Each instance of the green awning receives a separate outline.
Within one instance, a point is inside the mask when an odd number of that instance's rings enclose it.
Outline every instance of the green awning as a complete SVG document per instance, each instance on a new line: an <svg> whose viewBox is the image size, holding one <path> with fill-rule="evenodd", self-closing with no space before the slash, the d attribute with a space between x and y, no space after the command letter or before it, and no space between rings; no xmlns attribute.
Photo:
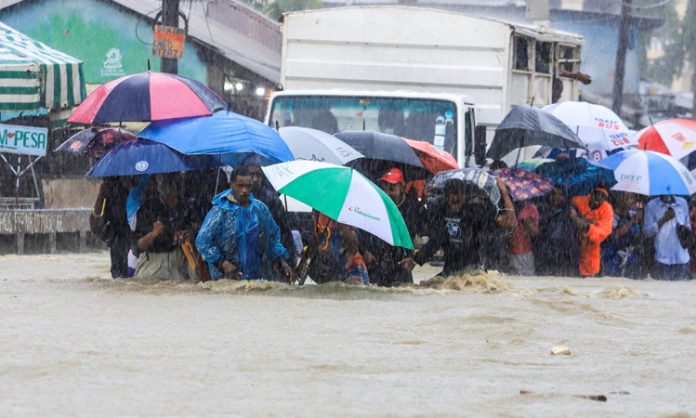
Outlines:
<svg viewBox="0 0 696 418"><path fill-rule="evenodd" d="M43 107L49 111L70 108L80 103L87 96L83 74L82 61L54 49L19 32L0 21L0 111L35 111Z"/></svg>

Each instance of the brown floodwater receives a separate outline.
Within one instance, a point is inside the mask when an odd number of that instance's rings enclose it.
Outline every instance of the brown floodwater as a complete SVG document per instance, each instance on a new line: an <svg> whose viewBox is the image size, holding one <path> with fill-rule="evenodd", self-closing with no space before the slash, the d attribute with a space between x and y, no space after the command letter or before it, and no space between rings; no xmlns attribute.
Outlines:
<svg viewBox="0 0 696 418"><path fill-rule="evenodd" d="M1 256L0 266L0 417L74 416L78 417L365 416L498 416L506 417L615 416L653 417L696 415L696 281L676 283L619 279L522 278L492 274L428 281L426 286L392 289L358 287L339 284L296 286L264 282L211 282L202 284L145 280L109 280L107 253L77 255ZM418 282L433 276L439 270L431 266L417 270Z"/></svg>

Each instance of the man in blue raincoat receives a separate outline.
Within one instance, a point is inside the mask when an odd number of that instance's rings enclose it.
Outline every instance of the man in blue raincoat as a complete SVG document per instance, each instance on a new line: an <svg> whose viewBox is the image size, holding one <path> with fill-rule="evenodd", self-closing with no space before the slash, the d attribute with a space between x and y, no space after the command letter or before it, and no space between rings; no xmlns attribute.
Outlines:
<svg viewBox="0 0 696 418"><path fill-rule="evenodd" d="M196 246L200 254L208 263L210 275L213 280L225 278L253 280L258 278L271 280L275 277L273 269L278 266L286 279L291 280L292 270L286 261L289 254L280 241L280 231L267 206L255 199L251 192L253 185L252 177L245 166L234 171L230 177L230 188L214 197L213 206L206 217L196 239Z"/></svg>

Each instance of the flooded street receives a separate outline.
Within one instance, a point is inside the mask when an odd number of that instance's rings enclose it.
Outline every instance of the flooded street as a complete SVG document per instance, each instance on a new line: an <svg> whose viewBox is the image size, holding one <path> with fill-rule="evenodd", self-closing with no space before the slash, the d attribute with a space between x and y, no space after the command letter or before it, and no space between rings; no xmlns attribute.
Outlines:
<svg viewBox="0 0 696 418"><path fill-rule="evenodd" d="M0 417L78 416L82 417L141 416L660 416L696 414L696 281L672 283L618 279L569 279L498 277L457 278L444 285L452 289L371 289L334 285L295 287L265 283L214 282L201 285L110 279L107 253L80 255L0 256L0 342ZM571 355L550 355L553 346L568 346ZM419 269L419 280L433 276L437 268ZM573 395L606 395L606 403Z"/></svg>

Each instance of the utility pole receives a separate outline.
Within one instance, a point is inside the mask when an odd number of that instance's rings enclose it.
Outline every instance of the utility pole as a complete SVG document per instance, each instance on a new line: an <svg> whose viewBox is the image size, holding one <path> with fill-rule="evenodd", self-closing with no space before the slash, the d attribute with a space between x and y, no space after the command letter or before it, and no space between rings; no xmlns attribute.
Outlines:
<svg viewBox="0 0 696 418"><path fill-rule="evenodd" d="M179 0L162 0L162 24L167 26L178 27L179 15ZM174 59L161 58L160 65L161 72L176 74L178 71L178 60Z"/></svg>
<svg viewBox="0 0 696 418"><path fill-rule="evenodd" d="M630 26L632 0L618 0L622 2L621 15L621 20L619 32L614 79L613 94L613 101L612 108L617 115L621 116L621 110L622 106L626 51L627 50Z"/></svg>

